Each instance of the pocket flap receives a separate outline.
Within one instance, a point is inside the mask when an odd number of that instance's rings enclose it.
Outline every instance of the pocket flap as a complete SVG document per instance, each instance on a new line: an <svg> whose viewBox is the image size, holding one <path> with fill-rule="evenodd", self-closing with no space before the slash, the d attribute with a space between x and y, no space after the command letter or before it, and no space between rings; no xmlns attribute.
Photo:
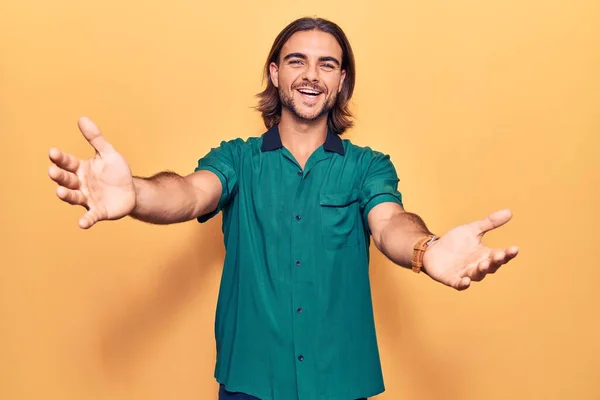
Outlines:
<svg viewBox="0 0 600 400"><path fill-rule="evenodd" d="M343 193L327 194L320 194L320 205L325 206L337 207L342 206L346 206L358 200L358 192L355 190L351 190L353 191Z"/></svg>

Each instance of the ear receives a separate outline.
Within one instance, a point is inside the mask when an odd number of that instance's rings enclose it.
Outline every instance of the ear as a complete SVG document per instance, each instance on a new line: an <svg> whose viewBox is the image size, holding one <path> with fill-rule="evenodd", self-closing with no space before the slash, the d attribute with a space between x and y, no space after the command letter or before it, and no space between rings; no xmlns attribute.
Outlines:
<svg viewBox="0 0 600 400"><path fill-rule="evenodd" d="M338 89L338 93L340 93L343 87L343 84L345 80L346 75L346 71L344 70L342 70L341 75L341 77Z"/></svg>
<svg viewBox="0 0 600 400"><path fill-rule="evenodd" d="M270 69L270 78L272 82L275 87L278 87L278 67L276 63L272 62L269 67Z"/></svg>

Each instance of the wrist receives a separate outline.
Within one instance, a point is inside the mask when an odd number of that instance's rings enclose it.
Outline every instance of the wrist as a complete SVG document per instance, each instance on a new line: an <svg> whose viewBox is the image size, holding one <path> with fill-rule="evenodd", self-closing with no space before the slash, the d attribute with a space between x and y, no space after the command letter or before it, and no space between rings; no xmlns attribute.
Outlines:
<svg viewBox="0 0 600 400"><path fill-rule="evenodd" d="M134 176L132 180L133 180L134 199L134 205L130 213L131 216L135 217L139 214L140 210L139 211L140 206L143 202L143 196L148 193L144 192L148 190L148 185L150 182L143 178Z"/></svg>
<svg viewBox="0 0 600 400"><path fill-rule="evenodd" d="M427 273L426 268L427 263L426 259L426 255L428 255L428 250L439 240L439 236L432 234L428 234L421 237L416 243L413 248L412 258L411 265L413 272L418 273L423 272Z"/></svg>

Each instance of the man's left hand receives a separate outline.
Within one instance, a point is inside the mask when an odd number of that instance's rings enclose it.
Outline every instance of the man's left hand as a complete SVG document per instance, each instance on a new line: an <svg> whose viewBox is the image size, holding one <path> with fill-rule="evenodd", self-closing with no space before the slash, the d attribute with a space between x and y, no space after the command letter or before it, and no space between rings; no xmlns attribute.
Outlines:
<svg viewBox="0 0 600 400"><path fill-rule="evenodd" d="M488 274L495 273L498 269L516 256L519 250L517 246L512 246L505 249L492 249L482 245L482 238L484 234L505 224L512 218L511 210L501 210L493 213L484 219L459 226L451 230L430 246L424 254L423 263L424 270L432 279L458 290L468 289L472 281L481 281Z"/></svg>

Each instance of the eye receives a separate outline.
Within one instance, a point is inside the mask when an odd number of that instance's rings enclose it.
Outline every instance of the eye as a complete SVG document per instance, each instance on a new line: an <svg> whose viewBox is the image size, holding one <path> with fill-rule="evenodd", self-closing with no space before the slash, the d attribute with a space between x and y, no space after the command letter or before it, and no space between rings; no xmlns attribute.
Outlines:
<svg viewBox="0 0 600 400"><path fill-rule="evenodd" d="M302 64L302 60L296 59L294 59L289 62L289 63L293 65L298 65Z"/></svg>
<svg viewBox="0 0 600 400"><path fill-rule="evenodd" d="M336 67L332 64L330 63L327 63L323 64L323 66L325 69L331 70L335 68Z"/></svg>

